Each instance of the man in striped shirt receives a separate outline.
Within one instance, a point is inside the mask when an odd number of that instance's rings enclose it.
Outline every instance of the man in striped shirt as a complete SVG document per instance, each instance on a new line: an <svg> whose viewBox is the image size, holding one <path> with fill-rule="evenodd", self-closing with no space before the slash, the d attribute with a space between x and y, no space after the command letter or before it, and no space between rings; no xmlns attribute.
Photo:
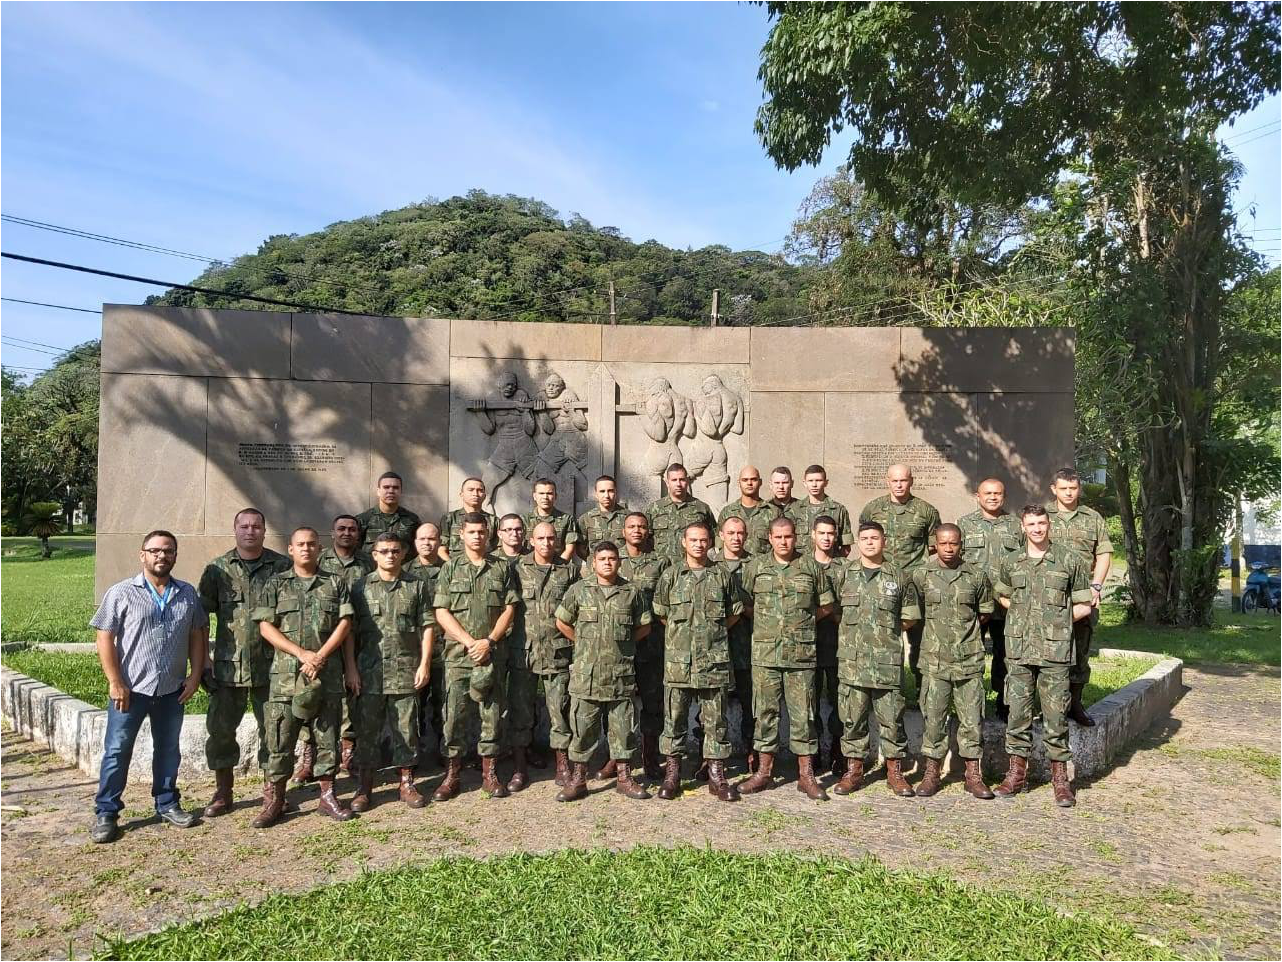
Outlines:
<svg viewBox="0 0 1282 962"><path fill-rule="evenodd" d="M153 799L158 816L173 825L185 829L194 823L195 815L182 809L177 785L183 706L198 689L204 663L208 617L192 584L169 577L177 557L177 537L165 530L155 530L144 536L140 553L142 573L110 586L90 624L96 631L97 652L109 687L108 716L91 839L100 844L119 838L118 819L135 741L144 719L150 720L153 743Z"/></svg>

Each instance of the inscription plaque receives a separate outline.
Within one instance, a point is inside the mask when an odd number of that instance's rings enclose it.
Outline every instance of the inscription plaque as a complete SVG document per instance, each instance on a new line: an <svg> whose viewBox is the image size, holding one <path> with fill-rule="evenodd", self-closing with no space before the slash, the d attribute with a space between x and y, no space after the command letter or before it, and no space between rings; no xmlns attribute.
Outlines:
<svg viewBox="0 0 1282 962"><path fill-rule="evenodd" d="M853 444L853 458L855 470L855 486L867 488L884 488L887 469L893 464L908 464L912 469L915 489L931 488L940 489L948 486L957 467L954 457L955 446L950 442L939 443Z"/></svg>
<svg viewBox="0 0 1282 962"><path fill-rule="evenodd" d="M331 466L341 466L347 461L346 455L339 452L338 444L333 442L240 442L237 446L238 460L240 465L262 471L283 471L317 473L327 472Z"/></svg>

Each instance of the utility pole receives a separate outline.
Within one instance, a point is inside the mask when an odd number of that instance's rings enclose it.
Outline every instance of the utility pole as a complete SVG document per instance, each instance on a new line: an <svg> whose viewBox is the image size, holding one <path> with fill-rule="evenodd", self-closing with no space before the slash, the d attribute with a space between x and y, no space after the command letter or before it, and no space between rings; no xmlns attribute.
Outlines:
<svg viewBox="0 0 1282 962"><path fill-rule="evenodd" d="M714 289L712 293L712 302L710 326L714 327L718 326L719 320L719 305L720 293L719 289Z"/></svg>
<svg viewBox="0 0 1282 962"><path fill-rule="evenodd" d="M616 325L617 321L615 294L615 285L613 280L609 281L609 322L611 326Z"/></svg>

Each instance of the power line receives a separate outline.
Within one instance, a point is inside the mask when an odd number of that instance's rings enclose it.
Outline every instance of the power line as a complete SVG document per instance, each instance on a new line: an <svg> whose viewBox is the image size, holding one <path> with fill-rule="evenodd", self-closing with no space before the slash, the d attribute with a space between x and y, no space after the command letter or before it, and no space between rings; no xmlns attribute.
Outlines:
<svg viewBox="0 0 1282 962"><path fill-rule="evenodd" d="M1224 142L1235 140L1263 129L1266 127L1272 127L1282 124L1282 120L1270 120L1255 127L1240 131L1237 131L1223 138Z"/></svg>
<svg viewBox="0 0 1282 962"><path fill-rule="evenodd" d="M1233 145L1235 149L1258 140L1277 135L1282 129L1282 128L1277 128L1257 135L1246 140L1240 141Z"/></svg>
<svg viewBox="0 0 1282 962"><path fill-rule="evenodd" d="M215 264L228 264L224 260L127 239L86 231L80 229L7 214L0 214L0 221L7 222L101 242Z"/></svg>
<svg viewBox="0 0 1282 962"><path fill-rule="evenodd" d="M101 314L101 309L89 309L71 306L7 297L0 297L0 301L18 303L59 309L71 311L95 314Z"/></svg>

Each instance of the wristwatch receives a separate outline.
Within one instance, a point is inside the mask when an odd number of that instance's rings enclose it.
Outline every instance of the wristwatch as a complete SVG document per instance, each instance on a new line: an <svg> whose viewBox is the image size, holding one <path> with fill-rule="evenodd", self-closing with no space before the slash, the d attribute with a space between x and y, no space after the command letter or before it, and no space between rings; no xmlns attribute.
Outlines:
<svg viewBox="0 0 1282 962"><path fill-rule="evenodd" d="M1102 591L1103 583L1091 583L1090 587L1097 591Z"/></svg>

